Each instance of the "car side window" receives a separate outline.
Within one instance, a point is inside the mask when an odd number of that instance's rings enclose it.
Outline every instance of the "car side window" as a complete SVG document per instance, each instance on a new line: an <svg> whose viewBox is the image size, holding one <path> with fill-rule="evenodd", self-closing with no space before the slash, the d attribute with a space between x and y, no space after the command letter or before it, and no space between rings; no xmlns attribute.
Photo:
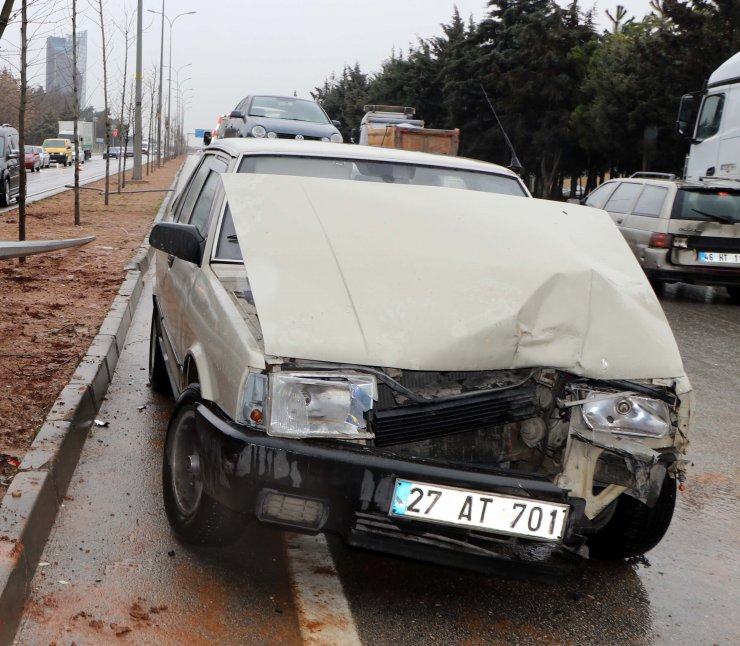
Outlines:
<svg viewBox="0 0 740 646"><path fill-rule="evenodd" d="M668 192L668 188L657 186L646 186L639 198L633 210L634 215L639 215L653 217L659 217L662 211L663 205L666 199Z"/></svg>
<svg viewBox="0 0 740 646"><path fill-rule="evenodd" d="M702 106L697 125L696 138L702 140L717 134L721 121L725 99L724 94L711 95L706 97Z"/></svg>
<svg viewBox="0 0 740 646"><path fill-rule="evenodd" d="M225 261L241 261L243 257L228 204L226 204L215 248L214 260Z"/></svg>
<svg viewBox="0 0 740 646"><path fill-rule="evenodd" d="M196 227L203 237L206 237L208 219L213 201L220 182L220 172L211 169L203 185L202 189L194 205L193 211L188 223Z"/></svg>
<svg viewBox="0 0 740 646"><path fill-rule="evenodd" d="M193 211L196 201L199 197L210 174L214 170L218 173L224 172L227 167L225 160L219 158L214 155L204 155L200 165L193 175L189 185L185 190L183 198L178 205L174 218L175 222L190 223L193 215Z"/></svg>
<svg viewBox="0 0 740 646"><path fill-rule="evenodd" d="M613 193L603 208L608 211L614 213L630 213L633 205L643 188L643 184L631 182L621 182Z"/></svg>
<svg viewBox="0 0 740 646"><path fill-rule="evenodd" d="M614 189L615 185L613 182L609 184L603 184L590 193L583 204L596 208L603 208L604 204Z"/></svg>

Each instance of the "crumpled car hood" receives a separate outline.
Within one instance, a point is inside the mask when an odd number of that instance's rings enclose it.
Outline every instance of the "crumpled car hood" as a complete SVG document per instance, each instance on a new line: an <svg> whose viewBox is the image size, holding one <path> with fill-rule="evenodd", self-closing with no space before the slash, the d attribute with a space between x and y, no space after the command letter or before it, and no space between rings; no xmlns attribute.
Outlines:
<svg viewBox="0 0 740 646"><path fill-rule="evenodd" d="M270 175L226 174L222 176L262 328L266 355L417 370L469 370L551 367L595 378L673 378L685 374L675 340L657 299L624 240L605 212L582 206L457 189Z"/></svg>

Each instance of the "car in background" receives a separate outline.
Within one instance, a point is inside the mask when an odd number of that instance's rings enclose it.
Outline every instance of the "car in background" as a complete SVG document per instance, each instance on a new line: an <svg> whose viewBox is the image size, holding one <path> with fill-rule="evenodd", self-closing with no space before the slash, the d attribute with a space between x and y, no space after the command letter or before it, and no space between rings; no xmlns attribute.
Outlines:
<svg viewBox="0 0 740 646"><path fill-rule="evenodd" d="M40 172L41 168L41 161L39 153L34 146L28 145L24 145L24 163L26 170Z"/></svg>
<svg viewBox="0 0 740 646"><path fill-rule="evenodd" d="M333 122L319 104L314 101L292 97L268 95L249 95L242 100L226 119L220 118L218 138L241 137L310 140L340 143L344 140L338 129L339 122Z"/></svg>
<svg viewBox="0 0 740 646"><path fill-rule="evenodd" d="M350 545L493 573L550 572L568 569L588 554L612 558L640 555L660 542L673 514L677 480L683 477L693 398L668 322L647 280L606 213L571 204L533 199L519 177L503 167L475 160L376 147L326 143L224 138L207 147L165 220L155 224L148 239L156 252L148 375L153 389L177 396L165 439L162 482L166 515L177 538L199 544L233 541L254 521L292 531L337 533Z"/></svg>
<svg viewBox="0 0 740 646"><path fill-rule="evenodd" d="M64 166L70 166L73 162L74 152L72 143L69 139L63 138L44 139L42 146L49 154L51 162L61 164Z"/></svg>
<svg viewBox="0 0 740 646"><path fill-rule="evenodd" d="M50 168L50 156L48 152L41 146L34 146L34 149L38 152L41 162L41 168Z"/></svg>
<svg viewBox="0 0 740 646"><path fill-rule="evenodd" d="M19 138L17 130L8 124L3 124L0 128L0 206L9 206L12 198L18 199L20 191L20 185Z"/></svg>
<svg viewBox="0 0 740 646"><path fill-rule="evenodd" d="M103 160L108 158L113 159L118 159L120 152L120 147L112 146L106 150L104 149L102 154Z"/></svg>
<svg viewBox="0 0 740 646"><path fill-rule="evenodd" d="M740 303L740 186L736 181L706 178L699 181L680 180L669 174L639 173L631 177L607 180L583 200L583 204L607 211L624 237L650 281L658 289L665 283L681 282L699 285L725 286L733 302Z"/></svg>

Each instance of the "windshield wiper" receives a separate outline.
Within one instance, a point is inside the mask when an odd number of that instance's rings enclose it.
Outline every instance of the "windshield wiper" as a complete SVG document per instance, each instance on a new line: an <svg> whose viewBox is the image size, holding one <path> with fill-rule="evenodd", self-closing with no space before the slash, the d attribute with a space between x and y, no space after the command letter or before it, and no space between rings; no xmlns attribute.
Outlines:
<svg viewBox="0 0 740 646"><path fill-rule="evenodd" d="M706 212L696 209L690 209L696 213L703 216L725 223L735 223L735 218L731 216L727 215L723 215Z"/></svg>

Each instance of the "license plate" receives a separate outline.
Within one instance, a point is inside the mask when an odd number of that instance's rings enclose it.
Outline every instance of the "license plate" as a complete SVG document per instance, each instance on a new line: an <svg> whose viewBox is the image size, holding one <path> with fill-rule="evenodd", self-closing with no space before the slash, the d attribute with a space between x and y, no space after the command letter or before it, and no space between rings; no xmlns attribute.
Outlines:
<svg viewBox="0 0 740 646"><path fill-rule="evenodd" d="M699 252L699 261L703 263L739 264L740 264L740 253L734 252Z"/></svg>
<svg viewBox="0 0 740 646"><path fill-rule="evenodd" d="M569 505L461 489L397 479L390 511L390 516L421 520L455 526L474 528L490 532L549 541L562 541Z"/></svg>

